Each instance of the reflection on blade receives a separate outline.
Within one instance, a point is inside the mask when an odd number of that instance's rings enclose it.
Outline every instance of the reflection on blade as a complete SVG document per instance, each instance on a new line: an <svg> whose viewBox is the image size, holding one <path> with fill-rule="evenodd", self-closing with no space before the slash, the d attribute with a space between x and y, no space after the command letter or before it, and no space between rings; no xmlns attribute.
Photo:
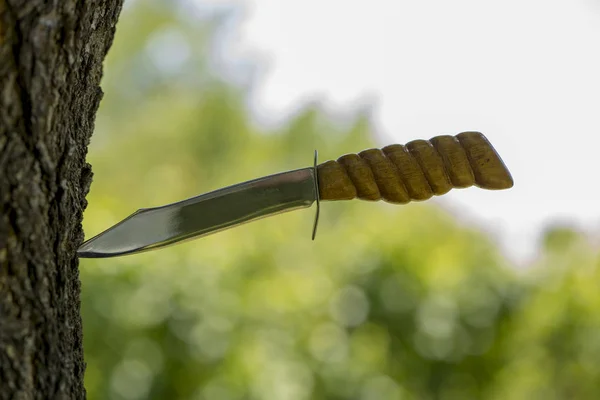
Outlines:
<svg viewBox="0 0 600 400"><path fill-rule="evenodd" d="M314 172L314 168L306 168L260 178L218 190L186 200L161 207L140 210L113 227L84 243L77 252L80 257L96 258L117 256L145 251L210 234L254 220L276 214L296 209L310 207L317 197Z"/></svg>

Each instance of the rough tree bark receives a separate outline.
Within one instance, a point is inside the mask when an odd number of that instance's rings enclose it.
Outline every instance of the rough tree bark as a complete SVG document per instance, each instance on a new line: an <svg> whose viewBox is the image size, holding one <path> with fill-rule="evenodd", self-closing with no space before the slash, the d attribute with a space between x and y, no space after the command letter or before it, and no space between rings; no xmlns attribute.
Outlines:
<svg viewBox="0 0 600 400"><path fill-rule="evenodd" d="M84 369L80 307L80 288L76 250L83 239L81 220L92 175L90 167L85 160L88 145L102 93L99 85L102 73L102 62L112 42L116 23L123 0L0 0L0 399L57 398L85 398L83 382Z"/></svg>

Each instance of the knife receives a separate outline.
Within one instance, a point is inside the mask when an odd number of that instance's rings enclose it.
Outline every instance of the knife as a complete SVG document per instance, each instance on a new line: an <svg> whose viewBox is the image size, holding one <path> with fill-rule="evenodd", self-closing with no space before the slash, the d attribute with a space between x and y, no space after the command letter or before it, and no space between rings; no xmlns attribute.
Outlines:
<svg viewBox="0 0 600 400"><path fill-rule="evenodd" d="M313 241L316 233L320 201L350 200L356 198L369 201L381 200L396 204L427 200L435 195L442 195L454 188L478 187L492 190L507 189L513 186L512 176L493 147L483 134L476 132L464 132L455 136L443 135L427 140L415 140L403 145L396 144L377 149L370 149L354 154L343 155L335 161L328 161L318 165L316 150L313 166L263 177L220 189L185 200L160 207L141 209L119 223L83 243L78 250L79 257L100 258L139 253L215 233L245 223L276 214L309 207L316 202L317 208L313 230Z"/></svg>

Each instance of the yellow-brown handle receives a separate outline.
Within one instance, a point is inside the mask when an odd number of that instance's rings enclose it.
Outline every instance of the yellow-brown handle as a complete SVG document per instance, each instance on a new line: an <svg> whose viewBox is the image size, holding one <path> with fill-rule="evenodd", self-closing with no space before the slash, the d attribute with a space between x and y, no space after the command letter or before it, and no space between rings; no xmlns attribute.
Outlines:
<svg viewBox="0 0 600 400"><path fill-rule="evenodd" d="M317 166L320 200L347 200L356 198L373 201L382 200L392 203L404 204L414 200L425 200L435 195L442 195L454 188L463 188L475 185L481 188L497 190L513 187L512 176L495 150L483 134L476 132L465 132L454 136L445 135L435 137L429 140L415 140L403 145L394 144L380 149L369 149L356 154L347 154L334 161L328 161Z"/></svg>

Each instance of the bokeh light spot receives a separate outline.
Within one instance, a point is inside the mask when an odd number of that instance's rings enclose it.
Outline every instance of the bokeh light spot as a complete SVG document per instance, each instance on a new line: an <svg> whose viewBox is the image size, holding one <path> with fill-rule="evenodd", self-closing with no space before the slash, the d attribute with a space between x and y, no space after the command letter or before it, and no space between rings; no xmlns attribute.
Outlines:
<svg viewBox="0 0 600 400"><path fill-rule="evenodd" d="M330 313L335 321L344 326L352 327L357 326L363 323L367 317L369 312L369 302L363 290L355 286L349 286L342 289L336 293L330 303Z"/></svg>

